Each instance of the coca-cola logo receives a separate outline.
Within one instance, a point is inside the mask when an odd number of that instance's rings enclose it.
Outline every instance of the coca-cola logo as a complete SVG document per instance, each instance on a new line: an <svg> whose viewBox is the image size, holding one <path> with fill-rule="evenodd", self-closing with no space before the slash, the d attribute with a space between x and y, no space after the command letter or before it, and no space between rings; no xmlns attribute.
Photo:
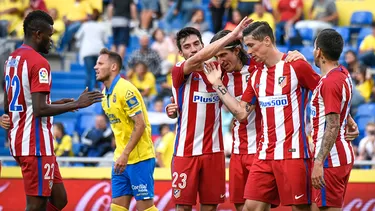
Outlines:
<svg viewBox="0 0 375 211"><path fill-rule="evenodd" d="M76 206L75 211L83 211L88 210L95 211L110 210L111 198L110 192L111 190L111 186L109 182L101 182L91 187L83 196L79 201ZM100 198L93 197L98 193L98 191L101 196L98 197Z"/></svg>
<svg viewBox="0 0 375 211"><path fill-rule="evenodd" d="M80 199L75 207L74 211L110 211L111 197L111 186L110 182L106 181L102 181L90 187L83 195ZM375 198L371 198L366 200L359 198L354 198L350 201L346 201L342 211L350 211L354 210L365 211L375 211ZM159 210L168 211L174 211L175 209L171 201L172 197L172 189L168 188L161 193L154 195L154 201L155 205ZM229 201L224 204L219 205L217 210L224 211L235 210L231 209L233 205L229 206ZM136 211L136 202L133 197L128 211ZM0 187L0 193L7 188L8 183ZM229 198L228 184L226 184L226 197ZM281 207L275 210L285 210ZM0 211L2 210L0 205ZM289 210L290 208L286 209Z"/></svg>
<svg viewBox="0 0 375 211"><path fill-rule="evenodd" d="M343 211L359 210L362 211L371 211L369 210L375 211L375 198L373 198L369 200L366 202L359 198L356 198L354 199L344 206Z"/></svg>
<svg viewBox="0 0 375 211"><path fill-rule="evenodd" d="M94 185L84 194L75 207L75 211L84 211L88 210L93 211L110 211L111 197L111 186L110 182L103 181L98 183ZM167 190L162 196L158 195L154 195L154 202L156 207L160 210L167 211L171 211L175 210L173 206L172 207L170 203L172 198L172 189ZM133 198L129 207L129 211L136 211L136 202L134 198ZM226 184L226 197L229 197L229 186L230 185ZM218 210L225 211L220 209ZM137 187L140 188L142 187Z"/></svg>

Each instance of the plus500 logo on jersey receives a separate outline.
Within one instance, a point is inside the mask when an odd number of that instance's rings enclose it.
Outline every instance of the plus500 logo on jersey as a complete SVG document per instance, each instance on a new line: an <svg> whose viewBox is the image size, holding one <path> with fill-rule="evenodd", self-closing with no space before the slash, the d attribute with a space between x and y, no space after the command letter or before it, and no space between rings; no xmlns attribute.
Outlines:
<svg viewBox="0 0 375 211"><path fill-rule="evenodd" d="M259 103L261 108L276 107L289 105L288 104L287 96L286 95L282 95L280 96L276 96L264 97L260 97L259 99Z"/></svg>
<svg viewBox="0 0 375 211"><path fill-rule="evenodd" d="M194 92L193 101L195 103L215 103L219 102L220 98L219 97L216 93L210 93L198 92Z"/></svg>

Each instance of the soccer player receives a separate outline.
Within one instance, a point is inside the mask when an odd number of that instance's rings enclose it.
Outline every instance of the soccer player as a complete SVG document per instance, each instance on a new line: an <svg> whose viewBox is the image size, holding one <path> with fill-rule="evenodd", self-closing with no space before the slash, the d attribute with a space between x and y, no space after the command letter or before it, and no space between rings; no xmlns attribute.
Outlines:
<svg viewBox="0 0 375 211"><path fill-rule="evenodd" d="M115 136L116 148L114 154L114 164L112 170L112 198L111 211L128 211L131 199L134 196L137 202L136 206L138 211L155 211L159 210L154 206L154 183L153 176L155 165L155 153L151 136L151 127L148 118L147 110L141 95L137 88L128 81L120 77L120 70L122 66L122 60L120 55L106 49L102 49L95 68L96 72L96 79L104 83L105 87L103 91L104 97L102 102L102 106L109 120Z"/></svg>
<svg viewBox="0 0 375 211"><path fill-rule="evenodd" d="M51 83L52 83L50 67L49 63L40 53L47 54L52 45L51 37L53 33L53 20L47 13L38 10L30 13L24 20L24 44L19 48L12 52L5 64L5 85L4 106L5 114L9 115L10 121L10 125L8 131L8 138L10 145L10 152L20 166L22 171L27 202L26 210L60 210L65 207L67 200L66 194L53 148L53 137L51 128L53 123L52 116L75 110L89 106L96 102L100 102L103 95L99 92L88 92L86 88L77 101L70 99L64 99L51 103L50 96Z"/></svg>
<svg viewBox="0 0 375 211"><path fill-rule="evenodd" d="M229 173L229 194L230 202L233 203L238 211L242 211L243 206L245 201L244 196L244 189L252 162L256 152L256 140L260 140L260 137L256 138L257 135L261 135L260 129L261 123L261 115L258 107L257 112L251 112L247 120L240 122L237 120L234 121L234 126L232 131L233 137L232 155L230 160ZM229 93L238 99L241 99L242 93L246 89L248 80L251 73L255 70L255 66L263 67L263 63L258 63L253 60L251 60L244 49L240 40L235 40L218 51L215 56L218 63L224 67L225 71L223 78L223 83L227 86ZM305 59L304 56L297 51L293 51L288 53L287 61L293 61L299 59ZM224 30L219 32L212 38L211 43L224 37L231 32L228 30ZM169 104L167 107L167 113L174 114L177 110L178 106L175 104Z"/></svg>
<svg viewBox="0 0 375 211"><path fill-rule="evenodd" d="M319 77L305 60L299 60L288 63L284 61L286 55L277 50L272 29L266 22L253 22L243 33L244 41L248 48L248 52L255 61L265 63L264 68L255 70L244 93L240 102L230 95L221 80L221 71L219 66L219 71L211 64L207 65L207 77L223 102L238 120L245 120L254 107L254 101L256 97L262 114L262 135L256 158L251 167L244 195L246 199L244 210L268 210L270 205L292 205L294 210L309 210L311 202L311 184L309 143L306 138L304 121L308 90L313 90L319 81Z"/></svg>
<svg viewBox="0 0 375 211"><path fill-rule="evenodd" d="M173 91L174 99L178 107L178 120L176 132L175 151L172 163L172 197L176 206L177 210L192 210L192 206L195 205L198 191L201 205L201 210L205 211L210 210L215 210L218 204L224 202L225 198L225 160L223 150L223 143L221 127L221 103L216 93L202 71L204 62L214 56L216 52L228 44L242 36L242 31L251 21L246 16L241 22L233 31L223 38L218 40L203 48L202 38L200 32L194 28L188 27L181 29L177 34L177 45L180 53L186 60L176 64L172 71Z"/></svg>
<svg viewBox="0 0 375 211"><path fill-rule="evenodd" d="M312 173L313 197L314 201L318 207L324 210L341 210L343 205L347 185L354 160L353 149L350 142L345 139L345 129L347 122L351 104L353 84L349 73L338 61L342 52L344 43L342 36L333 29L325 29L318 34L314 46L314 55L315 65L320 68L322 74L322 78L313 93L311 101L311 107L312 136L314 143L314 160Z"/></svg>

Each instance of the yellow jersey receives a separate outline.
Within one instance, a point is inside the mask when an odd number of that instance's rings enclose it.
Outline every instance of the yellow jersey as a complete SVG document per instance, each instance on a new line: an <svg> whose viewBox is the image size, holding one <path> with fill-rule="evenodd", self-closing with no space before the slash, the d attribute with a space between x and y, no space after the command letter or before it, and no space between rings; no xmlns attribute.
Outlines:
<svg viewBox="0 0 375 211"><path fill-rule="evenodd" d="M146 126L144 132L136 146L129 155L128 164L134 164L151 158L155 158L155 153L153 143L151 137L151 127L148 118L148 114L144 102L140 93L136 87L128 81L122 78L118 75L113 81L109 89L104 89L103 91L104 97L102 101L102 106L105 113L109 119L115 139L116 147L114 154L114 162L118 159L124 150L130 139L134 127L134 123L131 117L142 112Z"/></svg>
<svg viewBox="0 0 375 211"><path fill-rule="evenodd" d="M156 151L162 154L161 158L163 163L166 168L170 168L171 167L171 163L174 151L174 147L175 135L173 132L169 132L163 136L158 146Z"/></svg>
<svg viewBox="0 0 375 211"><path fill-rule="evenodd" d="M57 156L61 156L67 151L69 152L68 156L74 156L74 154L72 148L72 138L68 135L64 135L62 138L60 143L58 143L55 139L54 142L54 147L55 155Z"/></svg>
<svg viewBox="0 0 375 211"><path fill-rule="evenodd" d="M157 94L156 86L156 82L155 77L152 72L147 71L145 75L144 76L143 80L140 80L136 73L134 73L130 79L130 82L137 88L141 91L146 89L150 89L149 94L149 96L153 96Z"/></svg>
<svg viewBox="0 0 375 211"><path fill-rule="evenodd" d="M362 42L361 41L360 48L359 46L360 51L371 51L369 50L375 51L375 36L373 35L370 35L366 36Z"/></svg>
<svg viewBox="0 0 375 211"><path fill-rule="evenodd" d="M262 17L259 17L257 13L253 13L247 17L251 18L249 19L253 19L254 23L256 21L264 21L268 23L274 32L275 32L275 21L273 15L271 13L265 12Z"/></svg>

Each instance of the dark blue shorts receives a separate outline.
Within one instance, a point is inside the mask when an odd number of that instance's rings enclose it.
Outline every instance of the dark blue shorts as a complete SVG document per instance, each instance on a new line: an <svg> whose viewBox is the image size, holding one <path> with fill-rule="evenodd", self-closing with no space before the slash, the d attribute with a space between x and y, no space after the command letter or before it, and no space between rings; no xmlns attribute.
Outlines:
<svg viewBox="0 0 375 211"><path fill-rule="evenodd" d="M130 37L130 28L128 27L112 27L113 37L113 44L117 46L119 45L123 45L128 46Z"/></svg>

